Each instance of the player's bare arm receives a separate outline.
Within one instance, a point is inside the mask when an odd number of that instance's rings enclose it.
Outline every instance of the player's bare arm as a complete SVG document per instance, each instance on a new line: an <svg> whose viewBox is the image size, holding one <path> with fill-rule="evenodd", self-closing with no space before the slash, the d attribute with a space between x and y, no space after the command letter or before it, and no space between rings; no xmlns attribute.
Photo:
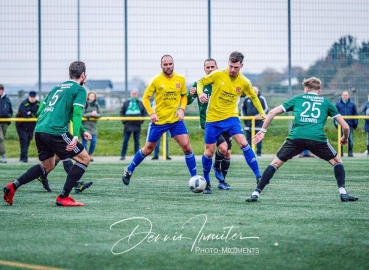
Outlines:
<svg viewBox="0 0 369 270"><path fill-rule="evenodd" d="M266 117L263 124L262 128L253 138L253 142L256 144L262 140L265 136L265 134L270 124L274 118L276 116L284 112L284 111L282 106L278 106L270 111L268 115Z"/></svg>
<svg viewBox="0 0 369 270"><path fill-rule="evenodd" d="M346 145L348 141L349 132L350 128L346 121L344 120L342 116L336 116L334 120L338 122L338 123L341 127L343 132L343 135L340 140L340 144L342 145Z"/></svg>

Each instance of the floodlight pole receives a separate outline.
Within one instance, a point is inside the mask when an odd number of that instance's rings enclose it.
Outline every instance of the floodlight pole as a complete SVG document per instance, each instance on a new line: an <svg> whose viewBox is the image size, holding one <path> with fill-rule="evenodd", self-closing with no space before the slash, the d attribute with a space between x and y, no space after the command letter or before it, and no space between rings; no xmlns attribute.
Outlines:
<svg viewBox="0 0 369 270"><path fill-rule="evenodd" d="M291 64L291 2L292 1L288 0L288 86L289 98L291 99L293 96L291 81L291 69L292 71ZM292 127L292 122L293 121L289 120L289 131L291 131ZM291 113L290 114L291 116Z"/></svg>
<svg viewBox="0 0 369 270"><path fill-rule="evenodd" d="M42 97L42 86L41 88L42 80L42 68L41 63L42 65L42 60L41 41L42 43L41 34L41 0L38 0L38 87L39 97L40 101Z"/></svg>

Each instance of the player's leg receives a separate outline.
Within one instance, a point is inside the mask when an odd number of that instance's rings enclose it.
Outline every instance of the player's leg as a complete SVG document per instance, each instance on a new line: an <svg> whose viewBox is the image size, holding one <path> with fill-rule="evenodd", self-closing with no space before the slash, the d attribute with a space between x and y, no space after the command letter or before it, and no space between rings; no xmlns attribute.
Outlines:
<svg viewBox="0 0 369 270"><path fill-rule="evenodd" d="M310 150L314 154L320 158L330 163L333 167L335 177L337 182L338 190L340 194L341 201L345 202L350 201L354 201L358 200L358 198L347 193L345 186L345 171L343 163L341 158L331 144L328 142L321 143L311 142Z"/></svg>
<svg viewBox="0 0 369 270"><path fill-rule="evenodd" d="M76 185L77 181L81 179L87 168L90 162L90 158L86 150L82 144L78 142L72 151L65 150L69 144L73 140L73 136L67 132L66 134L60 135L49 135L49 142L52 146L58 158L62 160L69 158L76 160L72 167L68 172L66 178L63 188L59 195L56 199L56 205L61 206L82 206L85 204L77 202L69 196L71 191Z"/></svg>
<svg viewBox="0 0 369 270"><path fill-rule="evenodd" d="M39 157L41 164L38 164L31 167L16 180L13 182L6 185L3 190L4 192L4 200L8 202L11 206L13 203L13 199L15 192L19 187L28 183L32 181L42 175L46 175L49 172L54 168L55 160L54 154L50 148L48 147L48 143L46 143L41 139L40 133L36 133L35 139Z"/></svg>
<svg viewBox="0 0 369 270"><path fill-rule="evenodd" d="M238 144L243 153L245 159L247 163L252 170L255 176L257 182L258 182L261 175L260 172L257 160L254 152L251 147L247 142L244 135L241 133L233 135L233 137Z"/></svg>
<svg viewBox="0 0 369 270"><path fill-rule="evenodd" d="M224 181L224 177L222 172L222 168L221 165L228 148L227 144L223 136L220 136L217 141L216 146L217 144L217 149L215 153L215 155L213 167L215 173L215 177L216 177L218 181Z"/></svg>
<svg viewBox="0 0 369 270"><path fill-rule="evenodd" d="M277 170L287 161L303 151L304 147L299 141L287 139L280 148L276 156L272 162L265 170L262 175L254 191L251 195L246 201L249 202L254 202L258 201L260 194L265 187L270 181L274 175Z"/></svg>
<svg viewBox="0 0 369 270"><path fill-rule="evenodd" d="M206 194L212 194L210 180L210 173L212 165L212 158L216 147L216 143L223 131L223 124L225 124L221 121L222 122L207 122L205 126L204 140L205 144L205 148L204 153L202 157L202 161L203 173L204 177L207 182L207 186L203 193Z"/></svg>
<svg viewBox="0 0 369 270"><path fill-rule="evenodd" d="M144 147L137 151L134 156L132 161L126 168L125 166L124 172L122 178L122 180L125 185L129 185L130 179L136 167L145 159L147 155L151 154L155 147L157 142L165 131L169 128L167 124L163 125L156 125L155 123L151 122L149 125L147 138Z"/></svg>
<svg viewBox="0 0 369 270"><path fill-rule="evenodd" d="M192 150L192 147L190 143L190 140L187 129L183 121L180 121L175 123L171 126L169 130L171 135L177 142L185 155L185 159L187 167L191 176L191 177L197 175L196 164L195 156Z"/></svg>
<svg viewBox="0 0 369 270"><path fill-rule="evenodd" d="M225 179L228 172L230 166L231 152L232 142L232 138L229 134L228 132L223 132L221 137L225 139L224 140L226 143L226 148L227 146L226 152L223 159L221 164L221 168L224 179ZM230 185L224 181L224 185L230 189ZM219 189L219 184L218 187Z"/></svg>

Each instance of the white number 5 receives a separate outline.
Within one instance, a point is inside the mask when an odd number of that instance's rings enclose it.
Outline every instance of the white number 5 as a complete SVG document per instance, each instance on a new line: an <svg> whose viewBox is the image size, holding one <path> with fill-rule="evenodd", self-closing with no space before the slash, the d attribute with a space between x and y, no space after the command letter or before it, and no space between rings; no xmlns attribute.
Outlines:
<svg viewBox="0 0 369 270"><path fill-rule="evenodd" d="M64 90L57 90L54 94L49 103L49 106L52 106L57 102L58 98L58 92L62 92Z"/></svg>

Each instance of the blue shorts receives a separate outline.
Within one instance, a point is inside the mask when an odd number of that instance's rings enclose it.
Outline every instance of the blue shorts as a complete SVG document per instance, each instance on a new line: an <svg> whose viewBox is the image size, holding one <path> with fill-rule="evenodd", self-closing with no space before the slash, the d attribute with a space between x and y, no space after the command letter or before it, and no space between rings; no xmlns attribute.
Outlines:
<svg viewBox="0 0 369 270"><path fill-rule="evenodd" d="M164 132L169 131L171 135L171 137L173 137L177 135L188 134L188 131L183 121L179 121L177 122L167 124L159 125L154 124L156 123L150 122L148 130L146 142L157 142Z"/></svg>
<svg viewBox="0 0 369 270"><path fill-rule="evenodd" d="M216 143L218 139L221 135L224 132L228 132L230 137L237 134L244 134L243 131L240 121L238 117L232 117L221 121L213 122L206 122L205 126L205 130L204 141L207 144L212 144Z"/></svg>

